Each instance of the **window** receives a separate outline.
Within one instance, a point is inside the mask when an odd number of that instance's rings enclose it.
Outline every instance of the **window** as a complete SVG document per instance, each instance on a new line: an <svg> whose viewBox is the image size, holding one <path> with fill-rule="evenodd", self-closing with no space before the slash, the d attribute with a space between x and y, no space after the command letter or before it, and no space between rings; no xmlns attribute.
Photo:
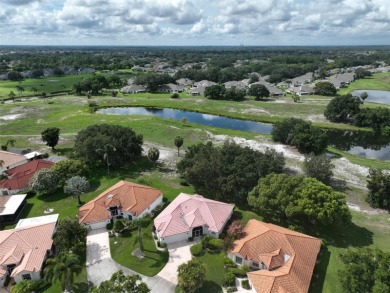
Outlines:
<svg viewBox="0 0 390 293"><path fill-rule="evenodd" d="M235 262L240 265L242 265L243 260L242 257L236 256L235 258Z"/></svg>
<svg viewBox="0 0 390 293"><path fill-rule="evenodd" d="M259 263L255 261L252 261L252 267L257 268L259 268Z"/></svg>
<svg viewBox="0 0 390 293"><path fill-rule="evenodd" d="M31 275L29 274L23 274L22 277L23 280L31 280Z"/></svg>

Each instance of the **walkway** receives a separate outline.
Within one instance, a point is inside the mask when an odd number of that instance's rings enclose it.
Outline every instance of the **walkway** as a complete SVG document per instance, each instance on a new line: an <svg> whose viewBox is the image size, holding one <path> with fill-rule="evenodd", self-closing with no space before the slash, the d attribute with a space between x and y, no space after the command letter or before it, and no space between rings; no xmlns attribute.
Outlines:
<svg viewBox="0 0 390 293"><path fill-rule="evenodd" d="M88 280L97 285L106 280L110 279L111 275L118 270L122 270L126 276L127 275L138 274L134 271L122 266L114 261L111 257L109 245L109 239L107 230L104 228L90 231L87 237L87 272ZM151 289L151 293L170 293L174 292L177 282L177 267L182 263L186 262L191 259L191 255L189 249L190 244L184 242L180 242L168 246L169 254L169 259L167 264L155 277L148 277L139 274L147 285Z"/></svg>

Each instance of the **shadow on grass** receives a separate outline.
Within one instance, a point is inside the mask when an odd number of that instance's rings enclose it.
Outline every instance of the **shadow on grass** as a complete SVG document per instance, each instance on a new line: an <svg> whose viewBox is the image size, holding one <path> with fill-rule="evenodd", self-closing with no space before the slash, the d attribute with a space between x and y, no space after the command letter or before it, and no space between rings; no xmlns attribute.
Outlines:
<svg viewBox="0 0 390 293"><path fill-rule="evenodd" d="M315 266L310 286L309 291L311 293L323 292L323 289L326 273L330 259L331 254L327 247L323 245L322 244L320 252L317 258L317 263Z"/></svg>
<svg viewBox="0 0 390 293"><path fill-rule="evenodd" d="M195 293L214 292L212 293L223 292L221 286L216 283L216 282L209 280L205 280L202 287L195 291Z"/></svg>
<svg viewBox="0 0 390 293"><path fill-rule="evenodd" d="M89 292L89 287L87 282L79 282L81 283L76 283L72 286L73 290L72 292L77 293L82 293Z"/></svg>
<svg viewBox="0 0 390 293"><path fill-rule="evenodd" d="M57 148L53 151L53 155L62 156L70 157L70 156L73 152L74 149L69 147L67 148Z"/></svg>

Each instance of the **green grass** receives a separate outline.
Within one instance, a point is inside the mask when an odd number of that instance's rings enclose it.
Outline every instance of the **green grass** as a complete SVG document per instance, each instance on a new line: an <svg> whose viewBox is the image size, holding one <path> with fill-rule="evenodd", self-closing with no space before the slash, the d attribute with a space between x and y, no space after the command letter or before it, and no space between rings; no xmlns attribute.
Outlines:
<svg viewBox="0 0 390 293"><path fill-rule="evenodd" d="M202 287L196 291L197 293L208 292L214 292L212 293L222 292L221 286L223 281L224 275L224 265L223 260L225 256L224 252L220 251L221 252L212 252L206 251L203 255L196 258L200 261L205 265L206 269L206 274L204 283Z"/></svg>
<svg viewBox="0 0 390 293"><path fill-rule="evenodd" d="M167 250L163 251L157 250L151 233L152 223L147 227L142 229L142 235L144 258L140 258L131 254L132 252L139 247L137 239L138 235L138 231L134 230L130 232L125 232L121 237L110 238L110 248L112 257L116 262L141 274L148 276L154 276L164 267L168 260L169 254Z"/></svg>
<svg viewBox="0 0 390 293"><path fill-rule="evenodd" d="M80 274L79 275L75 277L75 282L73 286L73 292L76 293L83 293L88 292L88 288L87 277L86 267L84 266ZM55 293L62 292L61 287L61 285L59 281L57 281L53 284L46 290L43 292L50 293Z"/></svg>
<svg viewBox="0 0 390 293"><path fill-rule="evenodd" d="M348 93L350 93L355 90L385 90L389 91L390 89L390 73L380 73L370 76L372 77L367 77L363 79L359 79L350 84L348 87L340 89L338 92L339 95L344 95Z"/></svg>

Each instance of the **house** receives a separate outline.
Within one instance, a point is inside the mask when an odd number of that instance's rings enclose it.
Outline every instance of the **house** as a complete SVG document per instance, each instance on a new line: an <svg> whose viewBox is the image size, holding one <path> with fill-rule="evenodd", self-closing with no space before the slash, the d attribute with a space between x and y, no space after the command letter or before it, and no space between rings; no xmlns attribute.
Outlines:
<svg viewBox="0 0 390 293"><path fill-rule="evenodd" d="M273 85L269 84L267 84L265 85L268 90L270 94L270 96L282 96L284 95L284 91L278 88Z"/></svg>
<svg viewBox="0 0 390 293"><path fill-rule="evenodd" d="M213 237L218 238L231 216L233 212L234 205L208 199L205 198L200 195L190 195L181 193L154 219L154 230L161 243L171 243L179 241L186 240L190 237L198 237L204 235L209 235Z"/></svg>
<svg viewBox="0 0 390 293"><path fill-rule="evenodd" d="M192 86L194 82L191 80L187 78L181 78L177 80L176 79L176 84L183 86Z"/></svg>
<svg viewBox="0 0 390 293"><path fill-rule="evenodd" d="M229 81L224 83L225 88L228 89L234 87L237 89L242 90L242 89L246 89L247 85L244 82L240 81Z"/></svg>
<svg viewBox="0 0 390 293"><path fill-rule="evenodd" d="M314 73L312 71L301 76L296 77L292 79L291 80L291 84L294 86L298 86L302 85L306 83L309 83L313 81L313 77Z"/></svg>
<svg viewBox="0 0 390 293"><path fill-rule="evenodd" d="M165 84L161 86L160 86L158 90L161 92L175 93L179 93L184 91L185 89L185 87L181 85L178 85L170 83L169 84Z"/></svg>
<svg viewBox="0 0 390 293"><path fill-rule="evenodd" d="M234 242L233 249L229 252L228 257L232 259L237 265L248 265L250 269L247 275L252 286L255 291L263 293L280 292L290 292L299 293L308 292L312 275L316 261L321 245L321 240L316 238L275 225L251 219L244 228L245 236Z"/></svg>
<svg viewBox="0 0 390 293"><path fill-rule="evenodd" d="M193 87L189 89L188 94L192 96L195 96L204 95L205 89L207 87L203 86L196 86L198 87Z"/></svg>
<svg viewBox="0 0 390 293"><path fill-rule="evenodd" d="M314 88L310 86L304 85L303 85L296 87L292 87L287 90L289 93L296 94L300 96L310 95L315 93Z"/></svg>
<svg viewBox="0 0 390 293"><path fill-rule="evenodd" d="M27 162L29 160L23 155L17 154L5 151L0 151L0 173L4 171L15 167L23 164Z"/></svg>
<svg viewBox="0 0 390 293"><path fill-rule="evenodd" d="M4 191L5 190L0 190L0 227L5 224L14 224L19 217L26 203L26 198L27 194L5 195L3 195Z"/></svg>
<svg viewBox="0 0 390 293"><path fill-rule="evenodd" d="M202 80L198 82L197 82L194 83L195 88L196 87L203 86L201 87L206 87L214 85L218 84L217 83L210 81L206 80Z"/></svg>
<svg viewBox="0 0 390 293"><path fill-rule="evenodd" d="M53 241L53 236L57 223L57 221L51 216L51 220L40 224L33 224L31 221L29 225L23 225L14 229L0 231L0 286L4 286L4 282L9 278L13 278L16 283L18 283L25 279L30 280L38 280L42 279L43 264L51 252Z"/></svg>
<svg viewBox="0 0 390 293"><path fill-rule="evenodd" d="M126 86L122 88L121 89L120 91L124 93L130 94L141 93L146 92L146 88L140 85L132 84L127 86Z"/></svg>
<svg viewBox="0 0 390 293"><path fill-rule="evenodd" d="M356 76L354 72L346 72L348 73L343 73L335 75L329 77L326 81L328 81L334 85L336 89L339 89L350 84L351 83L355 80L355 76Z"/></svg>
<svg viewBox="0 0 390 293"><path fill-rule="evenodd" d="M130 220L135 220L141 218L152 211L163 202L163 192L157 189L125 181L120 181L91 201L80 207L78 214L79 221L92 229L97 229L105 227L113 218L120 217L126 218Z"/></svg>
<svg viewBox="0 0 390 293"><path fill-rule="evenodd" d="M0 190L7 190L10 192L7 194L15 194L27 188L30 180L33 175L38 171L42 169L46 168L50 169L55 163L45 160L41 159L36 159L38 160L33 160L26 163L10 169L3 172L9 178L0 180Z"/></svg>

